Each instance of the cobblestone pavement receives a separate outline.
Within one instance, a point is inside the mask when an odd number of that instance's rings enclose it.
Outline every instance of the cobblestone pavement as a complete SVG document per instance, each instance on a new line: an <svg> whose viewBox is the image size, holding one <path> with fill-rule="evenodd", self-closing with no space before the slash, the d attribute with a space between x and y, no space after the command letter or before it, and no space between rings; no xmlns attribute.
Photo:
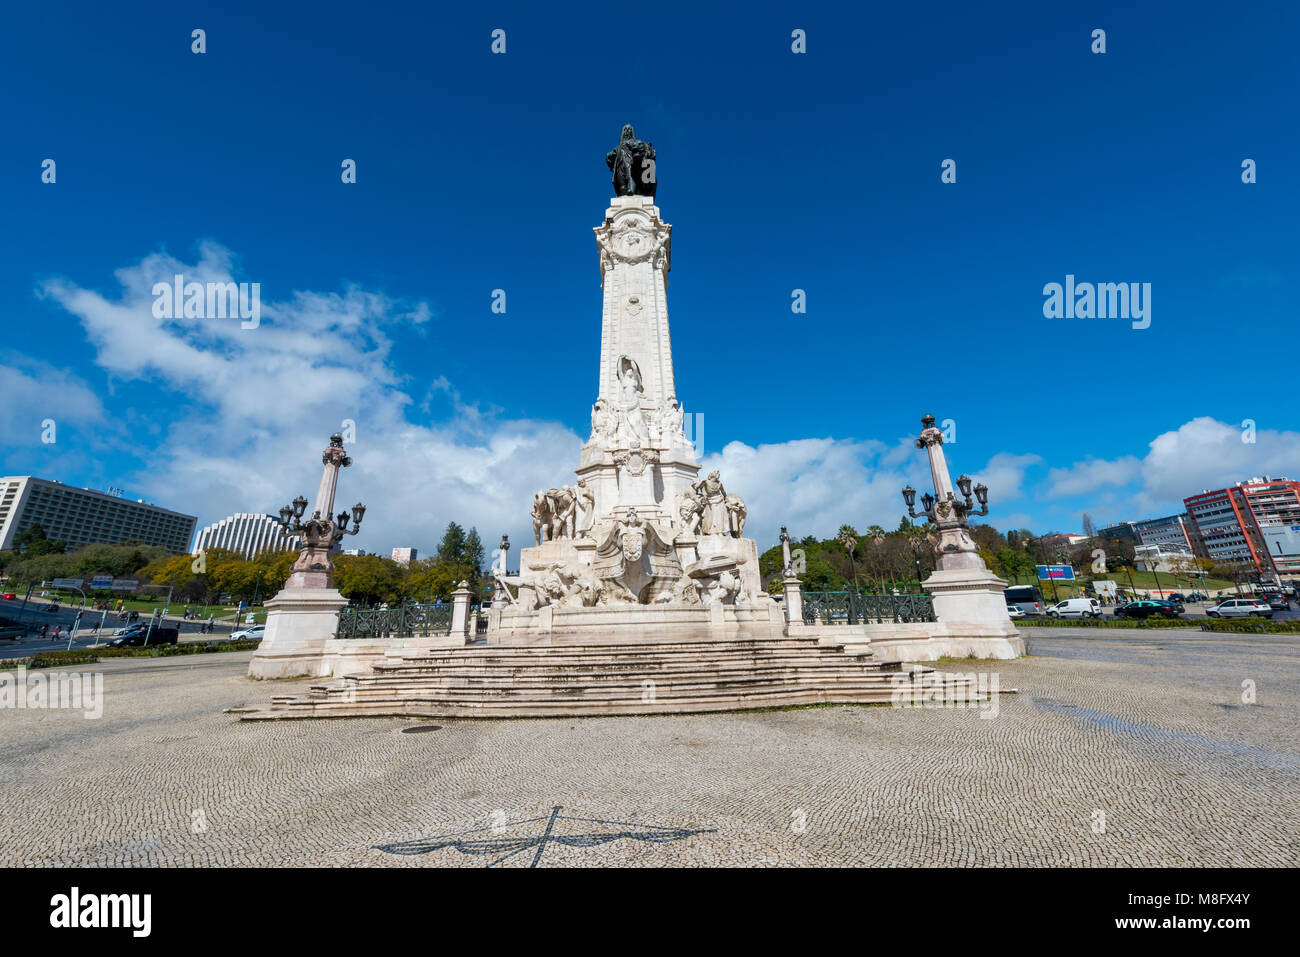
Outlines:
<svg viewBox="0 0 1300 957"><path fill-rule="evenodd" d="M244 677L249 654L111 661L78 669L103 671L106 700L102 719L56 710L0 710L0 865L303 865L480 866L633 865L1297 865L1300 851L1300 641L1293 637L1040 629L1029 629L1032 656L1015 662L942 662L944 671L997 671L1003 691L996 718L980 718L980 711L839 707L707 716L439 722L440 731L401 733L430 722L384 719L241 723L223 708L258 707L299 682L256 683ZM1244 681L1255 682L1256 704L1242 703Z"/></svg>

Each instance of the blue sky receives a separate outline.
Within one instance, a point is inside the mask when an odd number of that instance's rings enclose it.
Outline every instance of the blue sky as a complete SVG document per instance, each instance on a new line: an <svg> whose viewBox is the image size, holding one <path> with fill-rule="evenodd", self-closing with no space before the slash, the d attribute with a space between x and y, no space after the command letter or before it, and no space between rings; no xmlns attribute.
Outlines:
<svg viewBox="0 0 1300 957"><path fill-rule="evenodd" d="M933 4L853 9L807 4L596 6L404 5L137 4L129 17L94 3L11 6L0 32L0 73L9 91L0 174L3 208L0 470L120 488L211 522L232 511L271 510L317 483L316 450L344 418L357 421L356 461L341 489L370 507L360 547L431 546L448 518L523 540L531 489L571 481L596 388L600 293L593 235L611 193L603 157L627 121L658 149L659 205L674 229L669 295L679 398L703 416L708 461L750 504L751 531L765 547L783 522L799 533L898 522L902 482L924 480L921 456L906 445L925 411L957 423L953 465L989 482L993 525L1076 531L1085 510L1100 522L1169 513L1188 494L1260 473L1300 475L1295 369L1298 191L1296 6L1180 4ZM177 270L262 284L262 327L159 325L149 317L148 284ZM1119 320L1043 318L1043 287L1073 273L1079 281L1152 283L1151 328ZM340 183L342 159L357 160L357 184ZM190 53L193 28L207 30L207 53ZM506 30L506 55L490 53L492 29ZM1258 183L1241 183L1242 159L1257 161ZM790 313L794 288L807 291L807 314ZM791 53L793 29L807 31L807 54ZM939 182L945 158L957 161L957 183ZM1106 30L1106 54L1090 53L1093 29ZM57 183L41 183L43 159L57 161ZM506 315L489 311L496 288L507 291ZM44 419L58 422L56 442L41 443ZM1255 442L1241 442L1243 419L1256 422Z"/></svg>

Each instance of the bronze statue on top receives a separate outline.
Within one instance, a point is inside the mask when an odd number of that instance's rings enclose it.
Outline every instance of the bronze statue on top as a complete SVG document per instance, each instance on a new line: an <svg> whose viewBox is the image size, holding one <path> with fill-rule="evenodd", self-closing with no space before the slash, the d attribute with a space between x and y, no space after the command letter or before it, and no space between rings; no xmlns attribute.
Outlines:
<svg viewBox="0 0 1300 957"><path fill-rule="evenodd" d="M656 154L652 144L636 139L633 127L629 124L624 126L618 146L606 156L607 165L613 174L612 183L617 196L637 195L655 197L657 186L655 159Z"/></svg>

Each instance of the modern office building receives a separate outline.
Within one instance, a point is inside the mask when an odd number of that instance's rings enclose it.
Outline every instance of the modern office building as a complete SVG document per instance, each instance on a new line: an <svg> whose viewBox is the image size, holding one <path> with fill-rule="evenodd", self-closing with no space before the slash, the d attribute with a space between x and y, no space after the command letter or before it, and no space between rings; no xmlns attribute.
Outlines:
<svg viewBox="0 0 1300 957"><path fill-rule="evenodd" d="M194 555L203 549L222 548L239 553L246 559L251 559L261 552L298 550L302 547L300 535L283 534L277 517L262 513L237 513L205 527L198 535L193 548Z"/></svg>
<svg viewBox="0 0 1300 957"><path fill-rule="evenodd" d="M1253 566L1258 575L1265 578L1291 579L1300 577L1300 483L1286 478L1254 477L1229 488L1203 491L1200 495L1185 498L1184 503L1210 558L1218 562Z"/></svg>
<svg viewBox="0 0 1300 957"><path fill-rule="evenodd" d="M1194 525L1185 513L1132 523L1134 529L1142 545L1147 546L1159 546L1163 552L1183 553L1200 557L1208 557Z"/></svg>
<svg viewBox="0 0 1300 957"><path fill-rule="evenodd" d="M418 549L411 547L397 547L392 549L391 554L391 559L400 565L407 566L412 562L417 560Z"/></svg>
<svg viewBox="0 0 1300 957"><path fill-rule="evenodd" d="M79 488L31 476L0 476L0 549L13 549L16 536L33 525L40 525L49 539L66 541L70 549L92 544L111 544L133 542L162 547L176 554L185 553L194 534L197 518L152 504L86 488Z"/></svg>

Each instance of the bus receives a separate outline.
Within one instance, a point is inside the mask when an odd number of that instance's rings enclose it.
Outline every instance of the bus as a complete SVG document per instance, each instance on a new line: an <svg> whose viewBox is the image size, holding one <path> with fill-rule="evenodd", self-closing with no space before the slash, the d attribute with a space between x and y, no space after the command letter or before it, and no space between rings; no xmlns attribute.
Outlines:
<svg viewBox="0 0 1300 957"><path fill-rule="evenodd" d="M1018 607L1027 614L1043 614L1045 609L1045 602L1038 588L1034 586L1010 586L1005 589L1004 594L1007 605Z"/></svg>

